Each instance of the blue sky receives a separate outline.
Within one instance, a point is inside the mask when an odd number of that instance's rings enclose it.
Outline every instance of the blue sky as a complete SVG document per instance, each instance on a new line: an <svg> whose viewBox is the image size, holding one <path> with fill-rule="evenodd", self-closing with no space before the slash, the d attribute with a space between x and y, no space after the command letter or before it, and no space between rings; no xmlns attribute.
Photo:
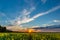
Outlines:
<svg viewBox="0 0 60 40"><path fill-rule="evenodd" d="M18 25L16 26L29 27L34 27L37 26L35 27L42 26L46 26L53 25L60 24L60 0L0 0L0 25L7 26L14 26Z"/></svg>

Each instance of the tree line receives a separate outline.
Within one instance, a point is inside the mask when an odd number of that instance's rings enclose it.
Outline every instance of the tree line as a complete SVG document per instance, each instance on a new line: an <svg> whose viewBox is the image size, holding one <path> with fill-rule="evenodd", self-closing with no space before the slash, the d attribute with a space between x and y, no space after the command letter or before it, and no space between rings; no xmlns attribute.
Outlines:
<svg viewBox="0 0 60 40"><path fill-rule="evenodd" d="M5 29L7 28L0 25L0 32L12 32L12 31Z"/></svg>

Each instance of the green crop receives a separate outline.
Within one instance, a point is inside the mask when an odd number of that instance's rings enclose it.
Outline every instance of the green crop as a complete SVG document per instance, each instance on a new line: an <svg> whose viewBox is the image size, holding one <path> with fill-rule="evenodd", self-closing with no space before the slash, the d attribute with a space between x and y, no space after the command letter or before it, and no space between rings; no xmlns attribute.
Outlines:
<svg viewBox="0 0 60 40"><path fill-rule="evenodd" d="M30 33L32 34L26 33L0 33L0 40L60 40L60 33L56 33L50 32L52 33L45 32L47 33L41 32L43 33Z"/></svg>

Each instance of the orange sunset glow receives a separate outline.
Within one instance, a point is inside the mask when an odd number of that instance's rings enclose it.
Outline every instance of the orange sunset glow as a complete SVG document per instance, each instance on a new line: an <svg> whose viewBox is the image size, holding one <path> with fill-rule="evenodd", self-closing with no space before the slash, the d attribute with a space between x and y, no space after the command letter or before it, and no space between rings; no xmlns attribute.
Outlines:
<svg viewBox="0 0 60 40"><path fill-rule="evenodd" d="M28 30L29 34L30 33L34 31L31 29Z"/></svg>

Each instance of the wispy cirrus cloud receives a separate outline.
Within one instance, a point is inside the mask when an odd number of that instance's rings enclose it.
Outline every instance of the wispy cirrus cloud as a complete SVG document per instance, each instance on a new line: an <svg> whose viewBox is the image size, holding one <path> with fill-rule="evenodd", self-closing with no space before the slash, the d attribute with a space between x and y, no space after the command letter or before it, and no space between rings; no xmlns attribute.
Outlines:
<svg viewBox="0 0 60 40"><path fill-rule="evenodd" d="M31 11L32 13L35 9L35 7L33 7L29 9L23 9L23 11L21 11L22 15L20 15L13 20L8 21L11 23L9 24L16 25L20 25L21 24L30 22L31 19L30 18Z"/></svg>
<svg viewBox="0 0 60 40"><path fill-rule="evenodd" d="M35 0L23 0L31 7L35 6L37 4L33 1Z"/></svg>
<svg viewBox="0 0 60 40"><path fill-rule="evenodd" d="M28 14L32 14L30 13L36 9L32 7L32 9L31 7L29 11L26 9L23 10L22 13L23 14L22 19L19 15L16 19L12 20L11 19L11 24L18 25L19 25L30 22L41 16L48 14L57 10L60 9L60 6L57 6L45 12L39 13L31 18L29 17L30 15Z"/></svg>
<svg viewBox="0 0 60 40"><path fill-rule="evenodd" d="M49 26L56 25L60 25L60 20L53 20L51 21L50 21L46 24L41 25L44 27ZM56 23L57 23L58 24L56 24Z"/></svg>
<svg viewBox="0 0 60 40"><path fill-rule="evenodd" d="M60 20L53 20L53 22L59 22L60 24Z"/></svg>
<svg viewBox="0 0 60 40"><path fill-rule="evenodd" d="M41 1L43 4L46 3L47 0L41 0Z"/></svg>
<svg viewBox="0 0 60 40"><path fill-rule="evenodd" d="M5 16L6 16L5 13L1 12L0 13L0 17Z"/></svg>
<svg viewBox="0 0 60 40"><path fill-rule="evenodd" d="M60 20L55 19L55 20L50 21L48 22L49 24L56 23L60 23Z"/></svg>
<svg viewBox="0 0 60 40"><path fill-rule="evenodd" d="M59 9L60 9L60 6L57 6L45 12L41 13L38 14L29 19L28 21L32 21L36 19L35 18L48 14L51 12L53 12Z"/></svg>
<svg viewBox="0 0 60 40"><path fill-rule="evenodd" d="M24 8L22 12L20 12L24 15L28 15L32 13L31 12L35 10L35 7L30 8L29 10L25 9Z"/></svg>
<svg viewBox="0 0 60 40"><path fill-rule="evenodd" d="M45 27L54 25L56 24L43 24L42 27Z"/></svg>
<svg viewBox="0 0 60 40"><path fill-rule="evenodd" d="M10 20L10 19L4 12L0 12L0 17L4 17L8 20Z"/></svg>

